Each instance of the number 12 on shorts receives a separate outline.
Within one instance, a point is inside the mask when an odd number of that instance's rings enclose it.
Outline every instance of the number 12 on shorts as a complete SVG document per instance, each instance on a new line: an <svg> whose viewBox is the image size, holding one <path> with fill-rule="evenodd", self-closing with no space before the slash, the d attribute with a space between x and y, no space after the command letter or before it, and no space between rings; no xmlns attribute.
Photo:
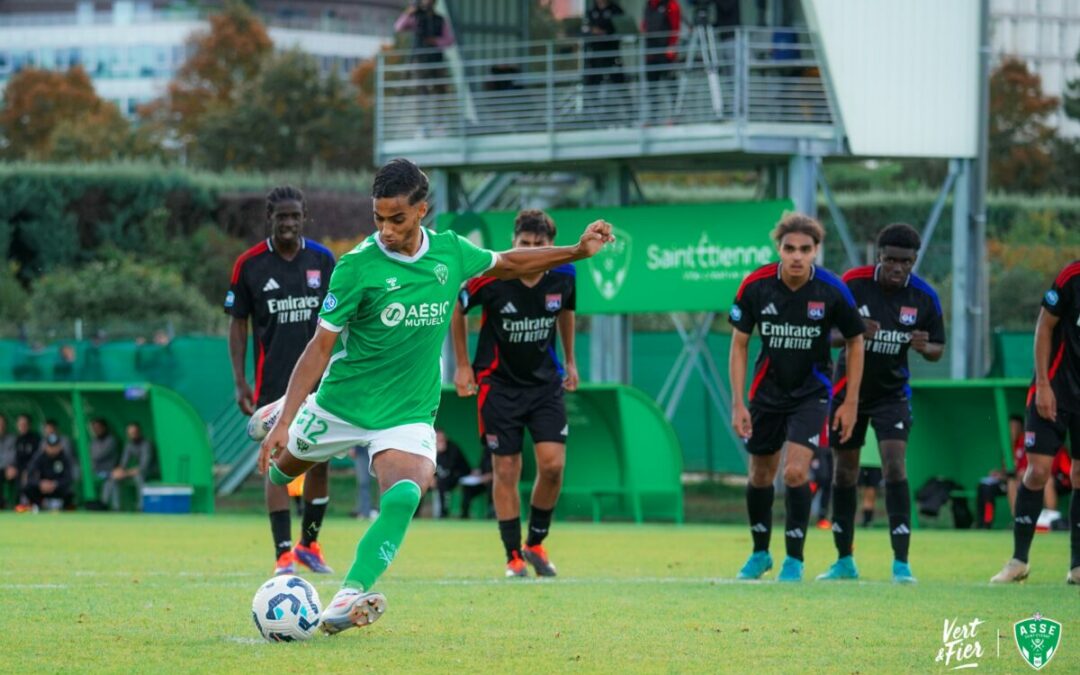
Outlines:
<svg viewBox="0 0 1080 675"><path fill-rule="evenodd" d="M300 412L294 424L299 432L311 443L316 443L319 436L323 435L328 429L327 422L319 418L305 406Z"/></svg>

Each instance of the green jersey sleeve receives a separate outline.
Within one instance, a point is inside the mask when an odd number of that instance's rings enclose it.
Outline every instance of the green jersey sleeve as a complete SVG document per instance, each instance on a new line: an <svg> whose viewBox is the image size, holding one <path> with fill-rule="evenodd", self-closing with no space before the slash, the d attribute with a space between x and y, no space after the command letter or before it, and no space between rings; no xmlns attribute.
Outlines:
<svg viewBox="0 0 1080 675"><path fill-rule="evenodd" d="M332 332L341 332L356 314L362 299L363 291L357 260L358 256L345 254L334 268L330 278L328 291L323 302L319 317L319 324Z"/></svg>
<svg viewBox="0 0 1080 675"><path fill-rule="evenodd" d="M491 269L497 262L497 253L491 250L479 248L466 238L456 235L461 251L463 276L467 279L478 275Z"/></svg>

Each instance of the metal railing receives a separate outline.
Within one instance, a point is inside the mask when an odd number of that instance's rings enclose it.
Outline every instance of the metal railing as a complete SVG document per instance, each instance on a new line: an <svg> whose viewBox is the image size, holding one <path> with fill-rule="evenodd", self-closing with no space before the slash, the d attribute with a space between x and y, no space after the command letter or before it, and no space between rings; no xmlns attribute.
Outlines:
<svg viewBox="0 0 1080 675"><path fill-rule="evenodd" d="M413 138L471 136L727 122L831 125L835 120L815 49L806 30L745 28L714 30L702 27L681 36L675 44L669 45L670 33L517 43L499 58L483 57L478 48L401 50L378 55L376 143Z"/></svg>

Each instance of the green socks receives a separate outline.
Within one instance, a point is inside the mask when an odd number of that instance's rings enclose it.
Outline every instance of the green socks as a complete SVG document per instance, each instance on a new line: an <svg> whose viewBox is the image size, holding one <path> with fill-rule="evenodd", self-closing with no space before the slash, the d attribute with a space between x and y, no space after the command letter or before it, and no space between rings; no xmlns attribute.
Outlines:
<svg viewBox="0 0 1080 675"><path fill-rule="evenodd" d="M409 525L420 501L421 491L418 485L410 480L401 480L389 488L381 497L379 515L365 533L358 544L355 559L343 583L343 587L367 591L390 565L403 541Z"/></svg>
<svg viewBox="0 0 1080 675"><path fill-rule="evenodd" d="M272 484L279 485L287 485L292 482L296 478L288 476L279 470L274 462L271 460L269 471L269 477Z"/></svg>

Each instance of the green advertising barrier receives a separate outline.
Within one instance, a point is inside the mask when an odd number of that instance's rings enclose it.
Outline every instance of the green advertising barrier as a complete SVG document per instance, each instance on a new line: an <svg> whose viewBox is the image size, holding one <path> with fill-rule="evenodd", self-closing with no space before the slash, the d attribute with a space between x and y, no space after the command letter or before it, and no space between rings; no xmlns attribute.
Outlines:
<svg viewBox="0 0 1080 675"><path fill-rule="evenodd" d="M1030 383L1028 379L1012 378L962 381L945 380L913 382L912 406L914 422L908 444L907 461L908 476L913 495L929 479L935 477L948 478L962 485L974 513L975 505L973 497L980 480L994 470L1002 467L1013 468L1008 422L1009 414L1024 414L1027 392ZM1009 509L997 508L998 526L1008 526Z"/></svg>
<svg viewBox="0 0 1080 675"><path fill-rule="evenodd" d="M638 389L618 385L582 385L579 391L565 395L569 427L565 476L557 511L560 516L594 519L613 518L641 522L645 520L683 521L682 472L682 454L673 430L655 403ZM477 466L482 452L477 425L476 397L460 398L453 389L444 389L436 426L445 430L449 438L461 446L472 466ZM523 452L522 496L526 504L535 474L535 464L530 441Z"/></svg>
<svg viewBox="0 0 1080 675"><path fill-rule="evenodd" d="M56 419L62 434L71 438L80 466L80 482L76 493L83 502L97 499L98 493L90 467L88 421L98 417L104 418L122 449L126 424L131 421L138 422L157 448L160 482L167 484L187 485L193 488L192 511L213 513L213 458L205 425L194 408L178 394L161 386L146 384L137 385L65 383L2 383L0 387L0 413L10 420L22 412L31 415L34 427L39 428L45 419Z"/></svg>
<svg viewBox="0 0 1080 675"><path fill-rule="evenodd" d="M577 264L579 274L577 309L581 314L607 314L686 311L718 311L728 306L745 276L758 267L778 259L768 235L785 210L794 208L789 201L752 202L598 208L548 211L558 226L557 245L575 245L586 224L601 218L613 224L616 241L603 249L597 256ZM444 214L436 220L439 230L450 229L495 250L510 248L515 212Z"/></svg>

